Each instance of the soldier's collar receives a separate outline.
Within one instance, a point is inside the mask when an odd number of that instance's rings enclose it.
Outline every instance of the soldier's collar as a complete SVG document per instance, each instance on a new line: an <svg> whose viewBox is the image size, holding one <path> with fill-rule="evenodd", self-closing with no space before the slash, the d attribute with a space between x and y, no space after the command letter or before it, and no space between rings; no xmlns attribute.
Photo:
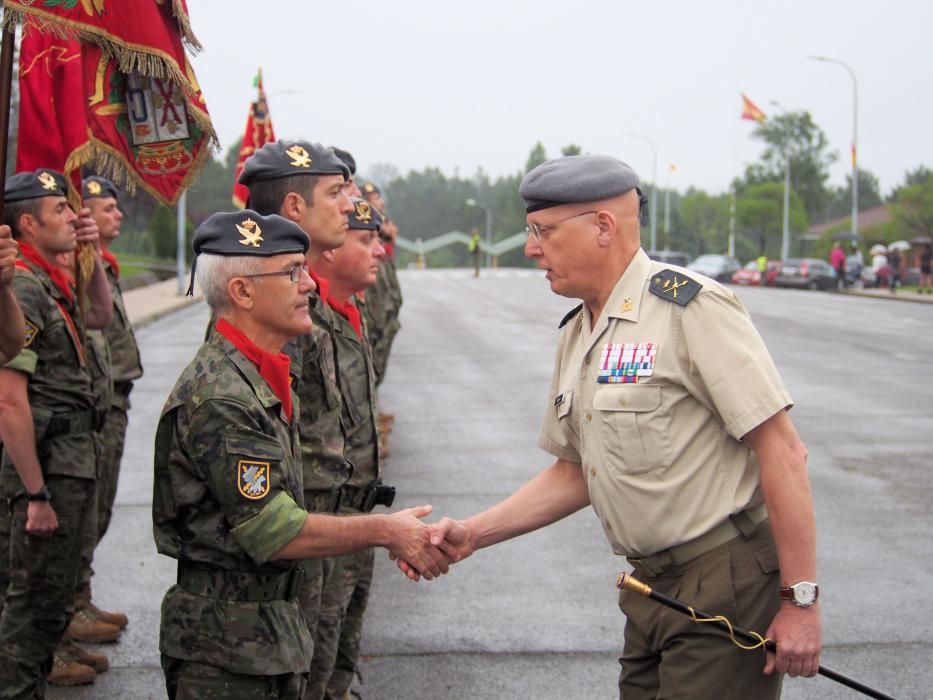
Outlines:
<svg viewBox="0 0 933 700"><path fill-rule="evenodd" d="M638 321L642 295L644 291L645 281L650 273L651 261L643 249L639 249L627 268L616 284L606 304L605 309L606 316L633 322Z"/></svg>

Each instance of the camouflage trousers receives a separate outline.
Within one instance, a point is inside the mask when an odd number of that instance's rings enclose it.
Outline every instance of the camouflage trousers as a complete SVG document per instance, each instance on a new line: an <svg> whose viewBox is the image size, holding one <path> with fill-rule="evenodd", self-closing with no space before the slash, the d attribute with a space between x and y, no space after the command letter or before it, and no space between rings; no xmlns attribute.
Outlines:
<svg viewBox="0 0 933 700"><path fill-rule="evenodd" d="M373 575L374 549L364 551L324 560L324 582L311 667L311 674L304 700L343 699L352 684L357 668L363 619Z"/></svg>
<svg viewBox="0 0 933 700"><path fill-rule="evenodd" d="M215 699L258 700L301 700L307 681L307 674L286 674L271 676L260 676L234 673L212 665L177 659L161 654L161 661L169 700L211 700Z"/></svg>
<svg viewBox="0 0 933 700"><path fill-rule="evenodd" d="M74 591L79 572L80 549L86 527L96 528L95 484L93 480L47 474L45 481L52 494L52 504L58 518L58 529L51 538L34 537L25 532L28 501L22 490L10 500L10 531L8 541L9 582L0 619L0 699L44 697L45 680L51 668L53 654L74 612Z"/></svg>
<svg viewBox="0 0 933 700"><path fill-rule="evenodd" d="M111 407L107 414L105 423L99 434L101 447L101 456L98 461L97 476L97 527L86 530L81 553L81 573L77 585L77 592L81 594L88 590L93 573L92 564L95 549L107 531L111 522L128 422L127 411L118 407Z"/></svg>
<svg viewBox="0 0 933 700"><path fill-rule="evenodd" d="M400 322L396 319L392 319L386 325L373 349L374 372L377 386L381 384L385 376L392 345L396 336L400 329Z"/></svg>

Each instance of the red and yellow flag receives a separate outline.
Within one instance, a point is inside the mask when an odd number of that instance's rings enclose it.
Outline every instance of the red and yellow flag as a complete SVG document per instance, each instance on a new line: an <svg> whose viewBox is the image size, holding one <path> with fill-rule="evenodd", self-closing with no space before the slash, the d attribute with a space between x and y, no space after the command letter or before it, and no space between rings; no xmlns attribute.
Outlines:
<svg viewBox="0 0 933 700"><path fill-rule="evenodd" d="M746 96L742 93L741 96L743 103L743 108L741 118L747 120L751 120L763 123L766 119L766 114Z"/></svg>
<svg viewBox="0 0 933 700"><path fill-rule="evenodd" d="M245 208L249 195L249 189L238 182L246 160L257 150L267 143L275 140L274 132L263 86L261 68L253 84L258 90L256 101L251 103L238 160L235 170L232 200L234 205L240 209Z"/></svg>
<svg viewBox="0 0 933 700"><path fill-rule="evenodd" d="M115 0L85 0L63 3L58 0L4 0L4 23L24 21L19 78L21 97L16 169L29 170L44 167L60 170L79 184L81 165L93 163L97 172L133 189L137 184L167 205L174 205L209 155L211 142L216 140L201 92L181 42L198 46L190 31L184 0L162 3L152 2L122 3Z"/></svg>

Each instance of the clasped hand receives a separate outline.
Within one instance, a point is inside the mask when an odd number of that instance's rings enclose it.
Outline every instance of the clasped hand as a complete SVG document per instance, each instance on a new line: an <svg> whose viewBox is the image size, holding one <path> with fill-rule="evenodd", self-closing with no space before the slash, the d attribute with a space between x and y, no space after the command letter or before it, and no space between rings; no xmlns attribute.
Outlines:
<svg viewBox="0 0 933 700"><path fill-rule="evenodd" d="M450 564L458 562L470 556L476 548L468 529L462 521L458 521L448 518L444 518L436 523L427 525L432 551L442 556L444 560L440 565L443 573L447 573ZM396 562L399 569L410 579L418 582L423 575L428 581L432 578L415 561L390 550L389 557Z"/></svg>

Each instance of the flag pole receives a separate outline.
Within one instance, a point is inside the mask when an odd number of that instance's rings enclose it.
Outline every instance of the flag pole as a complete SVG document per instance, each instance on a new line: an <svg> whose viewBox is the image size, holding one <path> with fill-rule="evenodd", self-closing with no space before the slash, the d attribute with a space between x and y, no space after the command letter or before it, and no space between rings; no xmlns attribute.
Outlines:
<svg viewBox="0 0 933 700"><path fill-rule="evenodd" d="M5 191L6 165L8 150L12 81L13 56L14 52L15 32L9 29L2 29L2 48L0 48L0 191ZM3 210L3 197L0 197L0 220L2 220Z"/></svg>
<svg viewBox="0 0 933 700"><path fill-rule="evenodd" d="M186 270L185 256L186 238L186 212L187 190L184 190L178 200L177 205L177 243L176 260L178 296L183 296L186 292L185 282L187 277Z"/></svg>

